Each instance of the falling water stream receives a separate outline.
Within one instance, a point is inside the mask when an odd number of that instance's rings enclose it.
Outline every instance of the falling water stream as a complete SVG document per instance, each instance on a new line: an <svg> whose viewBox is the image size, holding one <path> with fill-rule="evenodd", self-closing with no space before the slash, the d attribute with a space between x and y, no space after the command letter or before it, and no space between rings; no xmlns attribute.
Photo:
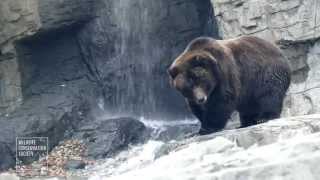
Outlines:
<svg viewBox="0 0 320 180"><path fill-rule="evenodd" d="M119 82L115 84L115 94L112 100L117 108L119 113L123 113L123 112L141 115L148 116L157 112L156 89L164 88L163 79L160 79L156 74L156 68L161 64L156 64L163 55L160 54L165 52L165 51L154 38L152 33L155 17L152 11L153 11L154 7L161 7L161 1L131 0L119 0L114 2L113 12L115 15L115 21L118 27L118 41L115 45L115 56L113 61L118 62L114 65L121 69L120 80L126 83L122 83Z"/></svg>

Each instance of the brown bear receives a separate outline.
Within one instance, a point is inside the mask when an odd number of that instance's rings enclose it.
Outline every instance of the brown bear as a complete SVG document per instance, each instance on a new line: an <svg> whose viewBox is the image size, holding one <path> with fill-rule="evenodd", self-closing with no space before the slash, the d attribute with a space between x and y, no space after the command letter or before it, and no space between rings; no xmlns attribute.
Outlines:
<svg viewBox="0 0 320 180"><path fill-rule="evenodd" d="M251 36L243 36L238 38L226 40L218 40L208 37L199 37L190 42L184 51L171 65L168 70L173 87L179 91L185 98L193 114L200 120L201 124L200 134L206 134L218 131L224 128L232 112L236 110L240 113L241 128L256 124L261 121L265 121L279 117L281 113L283 100L290 84L291 72L285 57L277 47L271 43L257 37Z"/></svg>

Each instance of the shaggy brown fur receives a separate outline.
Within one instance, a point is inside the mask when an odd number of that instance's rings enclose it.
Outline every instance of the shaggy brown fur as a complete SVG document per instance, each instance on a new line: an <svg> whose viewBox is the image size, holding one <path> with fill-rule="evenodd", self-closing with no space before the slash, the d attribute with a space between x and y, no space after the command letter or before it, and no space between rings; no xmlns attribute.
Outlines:
<svg viewBox="0 0 320 180"><path fill-rule="evenodd" d="M220 130L225 126L233 111L238 110L240 114L241 123L243 127L255 124L261 120L269 120L279 117L282 109L282 103L286 92L290 83L290 70L285 58L277 47L270 43L262 39L251 36L244 36L235 39L225 40L217 40L207 37L198 38L192 41L181 55L173 62L168 71L170 75L172 84L186 99L192 112L198 117L201 122L202 126L200 133L205 134Z"/></svg>

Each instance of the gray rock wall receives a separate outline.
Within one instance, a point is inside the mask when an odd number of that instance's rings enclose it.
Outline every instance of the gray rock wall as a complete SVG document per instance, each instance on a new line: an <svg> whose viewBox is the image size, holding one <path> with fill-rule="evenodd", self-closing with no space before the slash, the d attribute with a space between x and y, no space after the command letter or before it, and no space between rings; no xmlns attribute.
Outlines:
<svg viewBox="0 0 320 180"><path fill-rule="evenodd" d="M124 0L63 0L59 1L49 0L28 0L24 1L14 0L5 0L0 3L1 24L0 37L0 70L0 114L7 116L35 96L45 94L43 90L49 84L70 84L68 77L62 78L57 82L57 78L61 76L68 76L72 73L62 73L69 62L75 63L74 67L78 67L77 63L82 63L83 68L78 70L70 69L77 77L77 73L85 73L90 88L96 90L94 98L88 97L100 110L116 114L130 114L154 117L156 113L163 118L163 114L184 116L189 116L182 98L170 88L167 77L166 68L175 57L191 39L203 35L216 35L212 11L209 0L198 2L190 0L181 1L176 0L172 1ZM79 96L77 85L71 88L75 96ZM55 94L65 94L59 90L54 90ZM45 76L43 72L51 73ZM49 106L45 102L43 106ZM70 62L70 58L75 60ZM59 43L56 39L60 39ZM56 65L60 62L60 66Z"/></svg>
<svg viewBox="0 0 320 180"><path fill-rule="evenodd" d="M235 37L242 35L255 35L276 43L282 48L290 63L293 74L293 82L288 93L284 108L283 115L287 116L292 115L300 115L320 112L319 102L320 88L319 74L320 46L319 42L320 34L320 1L316 0L292 0L288 1L276 0L212 0L215 12L215 17L217 21L219 29L219 33L224 39Z"/></svg>
<svg viewBox="0 0 320 180"><path fill-rule="evenodd" d="M215 15L217 19L220 33L224 38L229 38L245 34L254 34L272 41L286 40L287 41L302 41L316 38L320 36L320 31L318 18L320 14L319 10L320 6L320 2L316 0L258 0L212 0L215 10Z"/></svg>

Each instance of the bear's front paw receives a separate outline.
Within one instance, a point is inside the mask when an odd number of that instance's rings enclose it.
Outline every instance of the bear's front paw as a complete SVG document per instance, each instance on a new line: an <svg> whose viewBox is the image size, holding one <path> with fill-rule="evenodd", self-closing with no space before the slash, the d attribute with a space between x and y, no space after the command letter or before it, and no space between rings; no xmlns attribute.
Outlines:
<svg viewBox="0 0 320 180"><path fill-rule="evenodd" d="M206 130L201 129L199 132L199 135L206 135L211 133Z"/></svg>

